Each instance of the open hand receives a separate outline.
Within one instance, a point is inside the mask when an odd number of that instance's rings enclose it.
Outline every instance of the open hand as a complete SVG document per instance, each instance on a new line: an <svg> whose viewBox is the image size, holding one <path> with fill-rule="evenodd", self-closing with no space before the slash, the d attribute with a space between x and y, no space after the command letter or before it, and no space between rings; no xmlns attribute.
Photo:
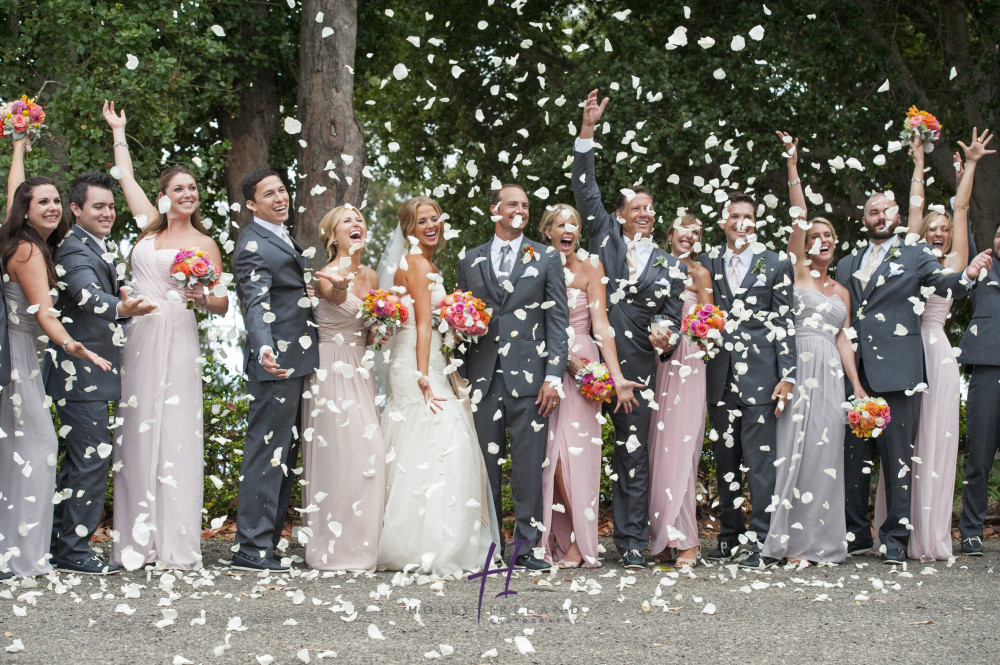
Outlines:
<svg viewBox="0 0 1000 665"><path fill-rule="evenodd" d="M287 370L281 368L276 359L271 349L266 349L262 355L262 360L261 364L264 370L277 378L285 378L287 375Z"/></svg>
<svg viewBox="0 0 1000 665"><path fill-rule="evenodd" d="M157 304L148 302L142 297L130 298L126 288L122 287L120 290L121 300L117 312L120 317L127 318L146 315L157 309Z"/></svg>
<svg viewBox="0 0 1000 665"><path fill-rule="evenodd" d="M639 402L634 394L634 390L646 388L646 386L633 381L627 380L622 378L621 380L616 380L615 385L616 397L617 403L613 412L617 413L620 408L624 408L626 414L631 413L633 409L639 407Z"/></svg>
<svg viewBox="0 0 1000 665"><path fill-rule="evenodd" d="M785 151L784 155L789 165L796 164L798 155L797 147L798 145L798 139L793 137L789 134L780 130L775 133L781 141Z"/></svg>
<svg viewBox="0 0 1000 665"><path fill-rule="evenodd" d="M581 138L592 138L594 128L602 116L609 99L606 96L599 104L597 100L598 96L598 89L594 89L588 95L584 104L582 124L580 135Z"/></svg>
<svg viewBox="0 0 1000 665"><path fill-rule="evenodd" d="M338 268L333 268L330 273L325 270L319 270L314 273L316 277L322 279L331 285L334 289L342 291L347 289L355 276L354 273L341 273Z"/></svg>
<svg viewBox="0 0 1000 665"><path fill-rule="evenodd" d="M443 397L436 397L427 379L422 376L418 381L418 385L423 395L426 406L433 415L443 410L444 404L447 400Z"/></svg>
<svg viewBox="0 0 1000 665"><path fill-rule="evenodd" d="M66 352L77 358L89 361L103 371L108 371L112 366L110 362L102 357L90 351L82 344L76 341L71 341L66 346Z"/></svg>
<svg viewBox="0 0 1000 665"><path fill-rule="evenodd" d="M778 402L774 412L776 417L780 417L785 408L794 384L787 381L780 381L777 385L772 393L771 400Z"/></svg>
<svg viewBox="0 0 1000 665"><path fill-rule="evenodd" d="M105 119L112 130L119 129L124 129L127 123L126 117L124 111L117 114L116 115L114 103L113 101L104 100L102 112Z"/></svg>
<svg viewBox="0 0 1000 665"><path fill-rule="evenodd" d="M984 130L981 136L977 135L978 133L977 128L973 128L972 139L969 146L958 140L958 142L965 154L966 162L975 162L987 155L995 154L997 150L987 150L985 146L991 141L993 137L988 130Z"/></svg>

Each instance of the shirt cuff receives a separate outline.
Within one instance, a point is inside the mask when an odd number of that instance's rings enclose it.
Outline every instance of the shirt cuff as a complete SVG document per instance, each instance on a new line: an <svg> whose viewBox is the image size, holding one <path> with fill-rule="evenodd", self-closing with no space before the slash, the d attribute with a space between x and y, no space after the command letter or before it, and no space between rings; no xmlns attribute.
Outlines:
<svg viewBox="0 0 1000 665"><path fill-rule="evenodd" d="M574 151L577 152L584 153L592 150L594 143L592 138L587 138L587 139L576 137L574 145Z"/></svg>
<svg viewBox="0 0 1000 665"><path fill-rule="evenodd" d="M125 318L120 313L121 302L116 303L116 320L119 320Z"/></svg>
<svg viewBox="0 0 1000 665"><path fill-rule="evenodd" d="M562 385L562 378L557 376L551 375L545 375L545 382L550 383L553 387Z"/></svg>
<svg viewBox="0 0 1000 665"><path fill-rule="evenodd" d="M262 364L263 358L265 351L270 351L273 356L273 351L272 347L266 345L261 347L259 351L257 360L259 364Z"/></svg>

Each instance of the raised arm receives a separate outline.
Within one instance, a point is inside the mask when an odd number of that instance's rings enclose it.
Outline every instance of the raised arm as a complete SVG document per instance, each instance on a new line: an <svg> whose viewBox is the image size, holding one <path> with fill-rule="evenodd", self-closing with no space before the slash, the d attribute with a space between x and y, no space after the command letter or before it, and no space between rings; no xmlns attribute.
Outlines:
<svg viewBox="0 0 1000 665"><path fill-rule="evenodd" d="M126 198L127 204L134 218L143 217L150 223L160 215L158 208L149 199L136 180L126 138L125 128L127 123L124 110L116 115L114 103L104 100L103 115L113 133L113 148L115 163L121 173L119 180Z"/></svg>
<svg viewBox="0 0 1000 665"><path fill-rule="evenodd" d="M13 149L10 168L7 183L7 213L4 221L6 222L9 217L10 208L14 193L19 185L24 182L25 178L24 161L24 156L28 149L28 138L22 138L13 142Z"/></svg>
<svg viewBox="0 0 1000 665"><path fill-rule="evenodd" d="M7 266L8 275L20 285L29 303L27 312L18 313L25 315L34 314L43 332L55 343L61 345L66 352L77 358L87 360L104 371L111 369L111 363L90 351L80 343L73 340L55 314L48 285L48 274L44 258L40 249L28 242L21 242Z"/></svg>
<svg viewBox="0 0 1000 665"><path fill-rule="evenodd" d="M963 176L959 181L954 207L953 226L951 233L952 243L952 251L945 261L946 266L956 271L961 271L967 266L969 259L969 253L968 214L976 167L982 156L995 154L996 150L986 150L986 146L994 137L985 129L981 136L974 127L971 143L967 146L960 141L958 142L964 153L966 164Z"/></svg>
<svg viewBox="0 0 1000 665"><path fill-rule="evenodd" d="M598 236L609 234L615 220L602 205L600 190L596 182L594 160L594 152L592 148L582 151L575 147L573 153L573 162L572 185L576 206L587 229L591 244L591 250L595 251L594 243ZM598 104L597 98L598 90L591 91L584 103L583 118L578 143L589 143L593 140L595 125L602 116L608 99L606 98Z"/></svg>
<svg viewBox="0 0 1000 665"><path fill-rule="evenodd" d="M925 205L924 194L924 160L925 154L923 142L919 137L912 137L909 153L913 159L914 169L911 179L908 209L908 234L919 234L921 228Z"/></svg>
<svg viewBox="0 0 1000 665"><path fill-rule="evenodd" d="M809 227L807 220L807 206L802 184L797 169L798 139L794 139L787 133L778 130L777 134L783 145L787 165L792 221L791 230L788 240L787 251L797 274L800 269L807 270L807 262L806 232Z"/></svg>

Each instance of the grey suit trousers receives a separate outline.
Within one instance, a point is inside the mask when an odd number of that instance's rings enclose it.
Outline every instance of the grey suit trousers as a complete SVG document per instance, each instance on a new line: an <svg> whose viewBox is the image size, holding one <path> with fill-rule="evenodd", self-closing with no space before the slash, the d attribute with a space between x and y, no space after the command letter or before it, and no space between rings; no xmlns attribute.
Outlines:
<svg viewBox="0 0 1000 665"><path fill-rule="evenodd" d="M968 427L966 445L968 453L965 469L965 483L962 490L962 513L958 524L962 539L982 535L988 505L987 484L1000 442L1000 366L975 365L971 369L971 376L968 391L967 414L974 414L974 420L969 421L972 426Z"/></svg>

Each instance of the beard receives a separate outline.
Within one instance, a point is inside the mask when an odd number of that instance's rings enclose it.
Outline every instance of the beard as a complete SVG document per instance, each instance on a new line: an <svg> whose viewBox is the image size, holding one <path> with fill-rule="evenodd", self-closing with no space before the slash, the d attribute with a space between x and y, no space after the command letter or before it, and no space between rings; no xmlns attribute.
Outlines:
<svg viewBox="0 0 1000 665"><path fill-rule="evenodd" d="M891 238L894 234L896 223L885 222L887 223L883 229L879 230L876 225L871 226L865 225L868 236L870 240L876 240L883 241Z"/></svg>

